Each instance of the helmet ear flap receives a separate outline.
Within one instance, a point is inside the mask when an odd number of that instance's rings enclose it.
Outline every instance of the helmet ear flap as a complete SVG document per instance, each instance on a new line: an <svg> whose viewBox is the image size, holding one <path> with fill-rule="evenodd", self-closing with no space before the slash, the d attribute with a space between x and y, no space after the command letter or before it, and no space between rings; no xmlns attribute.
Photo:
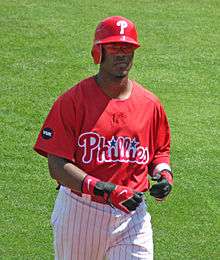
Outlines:
<svg viewBox="0 0 220 260"><path fill-rule="evenodd" d="M93 59L94 63L97 64L101 63L102 55L102 50L101 52L102 47L101 49L101 44L95 44L95 46L94 44L91 52Z"/></svg>

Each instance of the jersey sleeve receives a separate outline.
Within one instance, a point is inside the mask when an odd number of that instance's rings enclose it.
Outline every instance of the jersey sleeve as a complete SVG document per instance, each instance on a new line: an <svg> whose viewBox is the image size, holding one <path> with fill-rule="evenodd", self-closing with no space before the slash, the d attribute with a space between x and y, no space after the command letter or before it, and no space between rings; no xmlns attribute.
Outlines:
<svg viewBox="0 0 220 260"><path fill-rule="evenodd" d="M59 157L65 158L71 161L74 161L74 153L76 148L75 135L76 130L75 109L73 101L69 96L63 95L56 100L51 109L43 125L39 134L35 145L34 146L34 150L43 156L47 157L48 153Z"/></svg>
<svg viewBox="0 0 220 260"><path fill-rule="evenodd" d="M152 160L149 166L149 174L152 175L156 168L159 168L164 167L164 169L170 169L170 127L168 121L167 116L161 104L160 103L157 107L155 114L155 119L154 117L155 122L154 126L155 130L155 144L154 155Z"/></svg>

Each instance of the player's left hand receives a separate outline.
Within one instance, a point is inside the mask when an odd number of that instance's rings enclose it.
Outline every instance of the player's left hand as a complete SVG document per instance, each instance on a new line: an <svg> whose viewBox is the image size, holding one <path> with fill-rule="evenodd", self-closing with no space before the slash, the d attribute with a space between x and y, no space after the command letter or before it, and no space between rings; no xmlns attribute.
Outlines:
<svg viewBox="0 0 220 260"><path fill-rule="evenodd" d="M160 172L158 172L154 177L153 175L152 180L157 181L157 183L153 185L152 186L150 189L150 195L156 198L157 201L163 201L168 195L171 192L173 183L173 178L171 172L167 171L168 170L164 170Z"/></svg>

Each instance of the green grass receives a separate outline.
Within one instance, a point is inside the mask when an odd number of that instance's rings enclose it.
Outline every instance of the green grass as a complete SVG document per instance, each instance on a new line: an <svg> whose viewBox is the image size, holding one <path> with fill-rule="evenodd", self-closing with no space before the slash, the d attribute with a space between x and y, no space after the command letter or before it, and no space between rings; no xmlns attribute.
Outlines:
<svg viewBox="0 0 220 260"><path fill-rule="evenodd" d="M147 195L148 202L153 224L156 260L177 259L220 259L219 237L220 225L219 221L220 205L219 181L220 133L219 129L220 115L219 108L220 92L219 88L220 78L219 44L220 40L220 4L218 0L182 1L163 0L135 1L54 1L16 1L0 0L0 48L1 93L0 104L0 150L1 158L0 163L1 171L0 194L1 205L0 218L0 259L53 259L52 234L50 223L50 215L55 197L54 182L49 178L46 160L38 156L32 151L40 126L57 96L83 78L96 73L98 68L91 62L90 51L94 30L98 22L107 16L120 14L134 20L137 24L141 46L137 51L131 76L154 92L163 102L168 115L172 131L172 164L175 176L175 186L172 194L166 203L158 204Z"/></svg>

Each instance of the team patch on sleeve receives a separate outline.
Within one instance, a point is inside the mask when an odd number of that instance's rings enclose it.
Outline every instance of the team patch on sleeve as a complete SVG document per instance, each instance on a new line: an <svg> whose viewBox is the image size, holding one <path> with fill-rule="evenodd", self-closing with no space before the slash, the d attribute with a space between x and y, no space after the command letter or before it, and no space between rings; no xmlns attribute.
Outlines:
<svg viewBox="0 0 220 260"><path fill-rule="evenodd" d="M53 136L53 130L50 128L44 128L42 131L42 135L43 139L46 139L47 140L52 138Z"/></svg>

